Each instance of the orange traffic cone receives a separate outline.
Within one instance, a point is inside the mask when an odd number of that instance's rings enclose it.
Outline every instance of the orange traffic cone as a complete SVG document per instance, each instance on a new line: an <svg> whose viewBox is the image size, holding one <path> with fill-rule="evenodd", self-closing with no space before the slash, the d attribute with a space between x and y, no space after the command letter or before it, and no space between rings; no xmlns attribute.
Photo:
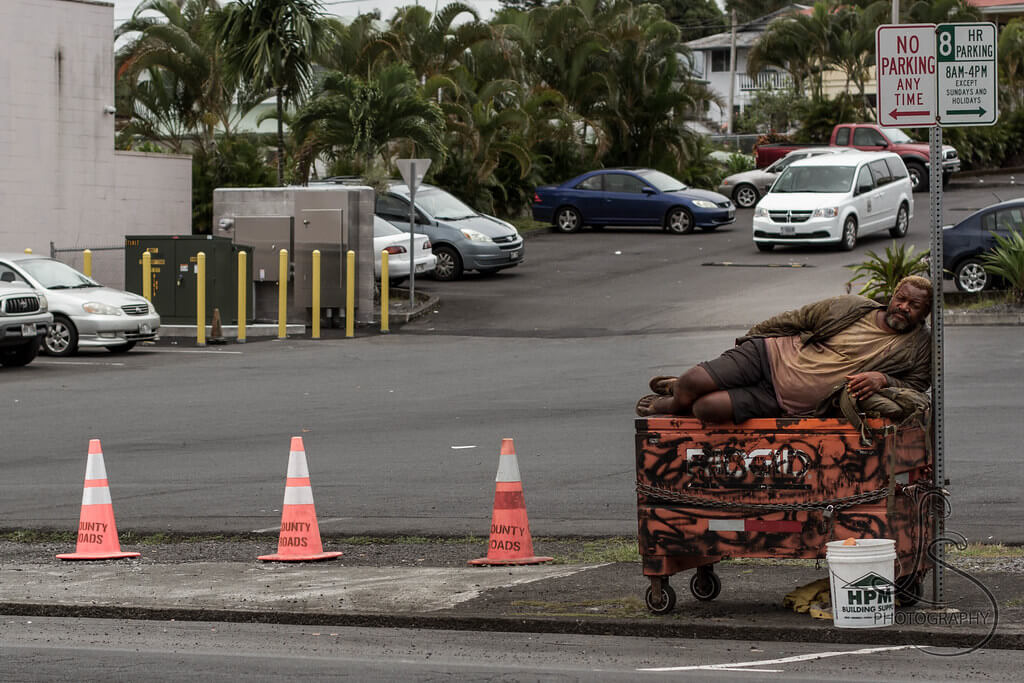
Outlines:
<svg viewBox="0 0 1024 683"><path fill-rule="evenodd" d="M332 559L342 556L342 552L324 552L318 526L303 441L301 437L292 437L289 458L278 549L277 554L258 556L259 561L308 561Z"/></svg>
<svg viewBox="0 0 1024 683"><path fill-rule="evenodd" d="M519 470L512 438L503 439L497 475L489 544L487 557L468 561L469 565L512 565L535 564L552 561L552 557L535 557L528 522Z"/></svg>
<svg viewBox="0 0 1024 683"><path fill-rule="evenodd" d="M89 446L77 540L76 552L56 555L59 560L95 560L140 557L140 552L121 552L106 472L99 439L91 439Z"/></svg>

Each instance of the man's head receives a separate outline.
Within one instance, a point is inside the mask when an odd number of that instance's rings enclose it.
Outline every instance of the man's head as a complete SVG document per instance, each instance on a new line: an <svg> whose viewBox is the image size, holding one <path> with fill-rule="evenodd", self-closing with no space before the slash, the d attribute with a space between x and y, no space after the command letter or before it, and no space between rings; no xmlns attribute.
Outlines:
<svg viewBox="0 0 1024 683"><path fill-rule="evenodd" d="M901 333L909 331L915 328L924 321L931 309L932 299L932 285L930 280L921 276L909 276L904 278L899 282L889 303L885 315L885 323L891 328Z"/></svg>

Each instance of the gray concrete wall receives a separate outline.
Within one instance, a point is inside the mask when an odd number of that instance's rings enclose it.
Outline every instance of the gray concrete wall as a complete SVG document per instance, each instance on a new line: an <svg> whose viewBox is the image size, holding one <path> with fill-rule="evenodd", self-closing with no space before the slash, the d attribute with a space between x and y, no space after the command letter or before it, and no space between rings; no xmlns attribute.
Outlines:
<svg viewBox="0 0 1024 683"><path fill-rule="evenodd" d="M3 50L0 77L0 250L32 249L35 253L49 253L51 241L59 248L75 248L120 246L126 233L143 231L129 227L145 219L146 231L157 233L191 232L190 225L181 218L191 214L191 167L180 157L165 158L161 155L116 155L114 149L114 116L105 109L114 105L113 4L80 0L1 0L0 5L0 44ZM95 252L93 273L105 284L123 287L123 255L118 252ZM60 253L62 260L80 266L81 255Z"/></svg>

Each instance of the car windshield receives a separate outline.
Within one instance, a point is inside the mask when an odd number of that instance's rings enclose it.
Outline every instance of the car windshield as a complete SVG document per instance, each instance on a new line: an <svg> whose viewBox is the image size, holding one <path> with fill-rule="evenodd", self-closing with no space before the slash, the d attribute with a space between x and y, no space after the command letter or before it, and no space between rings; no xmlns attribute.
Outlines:
<svg viewBox="0 0 1024 683"><path fill-rule="evenodd" d="M773 186L770 192L777 193L795 193L799 192L816 193L843 193L849 191L853 180L855 166L790 166L782 174Z"/></svg>
<svg viewBox="0 0 1024 683"><path fill-rule="evenodd" d="M686 185L680 181L662 172L655 170L646 170L644 171L636 171L636 174L643 178L661 192L669 192L688 189Z"/></svg>
<svg viewBox="0 0 1024 683"><path fill-rule="evenodd" d="M883 128L882 130L891 142L901 144L914 142L915 141L900 129L896 128Z"/></svg>
<svg viewBox="0 0 1024 683"><path fill-rule="evenodd" d="M26 271L44 287L48 289L67 289L97 287L101 285L67 265L58 261L47 259L29 259L22 261L17 264Z"/></svg>
<svg viewBox="0 0 1024 683"><path fill-rule="evenodd" d="M421 188L416 194L416 203L423 211L439 220L459 220L478 216L477 212L455 197L444 191L436 189L425 190Z"/></svg>

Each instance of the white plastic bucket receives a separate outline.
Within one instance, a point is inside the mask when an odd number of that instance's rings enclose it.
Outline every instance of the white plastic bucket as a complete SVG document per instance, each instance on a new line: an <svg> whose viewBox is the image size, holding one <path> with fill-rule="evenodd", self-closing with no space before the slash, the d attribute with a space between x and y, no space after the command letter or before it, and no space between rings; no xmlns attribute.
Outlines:
<svg viewBox="0 0 1024 683"><path fill-rule="evenodd" d="M833 541L826 544L826 554L830 575L830 590L834 626L841 628L872 628L892 625L894 621L895 605L894 564L896 558L895 541L888 539L860 539L853 545L844 545L844 541Z"/></svg>

